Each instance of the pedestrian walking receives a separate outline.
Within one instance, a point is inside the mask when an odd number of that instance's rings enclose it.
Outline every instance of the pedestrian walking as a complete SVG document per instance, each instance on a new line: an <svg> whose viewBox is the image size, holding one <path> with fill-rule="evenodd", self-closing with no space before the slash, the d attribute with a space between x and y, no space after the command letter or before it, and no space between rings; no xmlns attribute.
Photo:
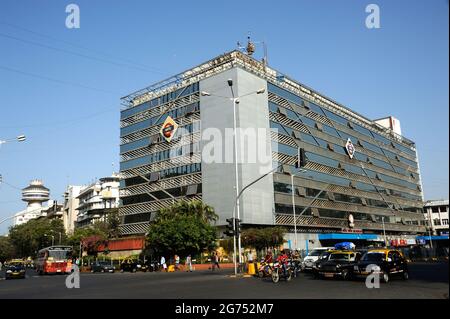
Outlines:
<svg viewBox="0 0 450 319"><path fill-rule="evenodd" d="M175 255L175 271L178 270L179 270L180 258L178 255Z"/></svg>
<svg viewBox="0 0 450 319"><path fill-rule="evenodd" d="M160 264L167 273L167 270L168 272L167 267L166 261L164 256L162 256L160 262Z"/></svg>
<svg viewBox="0 0 450 319"><path fill-rule="evenodd" d="M186 259L185 264L186 271L192 272L192 258L190 254L189 254Z"/></svg>
<svg viewBox="0 0 450 319"><path fill-rule="evenodd" d="M216 266L219 270L220 269L219 262L219 257L217 253L215 252L213 252L211 260L212 262L212 271L214 271Z"/></svg>

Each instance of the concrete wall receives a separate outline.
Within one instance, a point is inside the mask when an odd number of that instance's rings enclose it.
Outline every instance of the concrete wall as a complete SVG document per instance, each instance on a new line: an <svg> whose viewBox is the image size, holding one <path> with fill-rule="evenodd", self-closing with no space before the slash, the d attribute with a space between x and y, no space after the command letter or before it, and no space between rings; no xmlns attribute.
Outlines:
<svg viewBox="0 0 450 319"><path fill-rule="evenodd" d="M226 134L226 129L233 129L233 103L230 99L211 96L202 96L200 100L202 131L202 136L208 128L217 128L221 132L222 146L220 150L222 162L206 163L202 155L202 188L204 202L214 207L219 216L218 226L226 224L226 219L232 217L236 195L235 184L235 170L232 134L228 139L224 138ZM274 204L272 175L269 175L246 191L241 199L240 212L242 223L270 225L274 223L273 208ZM235 96L241 96L265 87L267 82L237 67L200 82L200 90L226 97L231 97L231 92L226 79L232 79ZM269 119L267 93L267 88L265 94L254 94L241 98L237 108L237 126L244 129L251 128L257 129L262 128L269 132ZM239 179L239 190L243 187L271 169L271 162L263 164L258 162L248 162L249 158L244 156L244 162L238 159ZM238 142L238 154L243 155L244 151L248 151L253 145ZM264 141L266 150L270 155L270 137L265 136ZM201 148L203 154L210 141L202 139Z"/></svg>

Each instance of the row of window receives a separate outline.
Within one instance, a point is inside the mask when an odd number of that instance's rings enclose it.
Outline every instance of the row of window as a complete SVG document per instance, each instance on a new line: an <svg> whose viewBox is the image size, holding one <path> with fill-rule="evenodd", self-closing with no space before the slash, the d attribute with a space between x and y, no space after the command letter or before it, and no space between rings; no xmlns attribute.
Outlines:
<svg viewBox="0 0 450 319"><path fill-rule="evenodd" d="M443 225L446 226L444 225L449 225L449 219L442 219L442 224L440 219L434 219L433 223L435 226L439 226Z"/></svg>
<svg viewBox="0 0 450 319"><path fill-rule="evenodd" d="M152 182L162 179L172 177L184 175L199 172L201 171L201 163L194 163L180 166L167 169L157 172L150 173L145 175L146 178ZM139 176L135 176L121 181L121 188L135 185L140 184L147 182L147 180Z"/></svg>
<svg viewBox="0 0 450 319"><path fill-rule="evenodd" d="M165 192L161 191L157 191L149 193L134 195L132 196L122 197L122 205L126 205L137 204L145 202L150 202L155 200L154 196L155 197L160 200L168 199L172 197L167 194L168 193L176 198L178 197L195 195L202 192L202 184L197 185L193 185L177 187L175 188L165 189ZM150 196L153 195L154 197Z"/></svg>
<svg viewBox="0 0 450 319"><path fill-rule="evenodd" d="M189 146L189 145L171 148L172 149L154 153L144 156L121 162L120 165L120 171L125 170L144 165L169 159L178 156L185 154L196 153L200 151L200 147L198 142ZM183 126L185 135L194 133L200 130L200 122L196 120L196 122ZM179 137L178 135L182 134L182 130L178 130L175 136L174 140Z"/></svg>
<svg viewBox="0 0 450 319"><path fill-rule="evenodd" d="M351 172L365 177L366 175L365 170L370 178L375 178L385 182L406 187L412 190L417 190L419 185L408 181L392 177L384 174L378 173L368 169L363 170L361 167L355 166L348 164L341 168L347 169ZM310 161L318 163L331 167L335 168L339 168L340 163L336 160L323 156L310 152L306 152L306 156ZM292 156L297 156L298 152L296 148L283 144L272 141L272 149L280 153L286 154ZM366 162L368 161L366 156L359 156L359 158L356 156L357 154L362 155L359 153L355 153L355 157L359 160L366 158ZM325 149L329 149L331 145L327 144L326 146L321 144L321 147ZM342 150L342 152L345 152L342 147L336 146ZM337 151L337 148L333 149Z"/></svg>
<svg viewBox="0 0 450 319"><path fill-rule="evenodd" d="M432 213L447 212L448 210L448 206L431 206L431 209Z"/></svg>
<svg viewBox="0 0 450 319"><path fill-rule="evenodd" d="M158 115L150 118L143 121L138 122L120 129L120 136L122 137L137 131L145 129L150 127L154 125L162 124L166 119L169 116L174 119L199 111L200 107L199 101L191 104L187 105L171 110L163 115L164 116Z"/></svg>
<svg viewBox="0 0 450 319"><path fill-rule="evenodd" d="M321 139L302 132L296 132L297 136L303 141L309 144L316 146L347 156L347 154L344 147ZM408 176L412 176L417 179L419 178L418 174L410 172L402 168L397 166L375 158L371 157L370 158L362 153L356 152L354 156L357 159L365 162L369 162L376 166L404 175ZM280 134L292 137L294 131L290 128L282 125L276 122L270 121L270 125L272 130Z"/></svg>
<svg viewBox="0 0 450 319"><path fill-rule="evenodd" d="M135 114L157 106L166 103L175 99L183 97L199 91L199 83L197 82L172 92L153 99L149 101L143 103L131 108L121 111L121 119L129 117Z"/></svg>
<svg viewBox="0 0 450 319"><path fill-rule="evenodd" d="M353 181L346 178L336 176L327 174L312 170L306 170L308 171L300 176L318 181L324 182L329 184L355 188L356 189L377 193L381 193L387 195L395 196L411 200L417 201L421 201L421 197L419 196L403 192L385 188L380 186L374 187L373 185L361 182ZM293 172L295 171L295 167L291 165L283 165L284 167L279 167L278 170L279 173L283 173L283 169L286 168ZM274 168L279 166L281 164L278 162L274 162Z"/></svg>
<svg viewBox="0 0 450 319"><path fill-rule="evenodd" d="M311 216L325 218L332 218L343 219L347 220L349 215L352 214L355 220L368 222L366 221L381 223L392 223L414 225L424 224L423 221L419 224L419 220L404 218L393 216L385 216L355 212L348 212L336 210L317 208L307 208L305 211L305 207L295 205L296 214L304 213L301 215L307 216ZM275 203L275 212L279 214L293 214L293 206L288 204Z"/></svg>
<svg viewBox="0 0 450 319"><path fill-rule="evenodd" d="M120 147L120 153L122 154L129 151L150 145L150 143L156 143L161 141L163 138L159 134L152 137L147 136L143 138L129 143L123 144ZM184 126L179 127L173 136L172 141L176 141L179 138L186 135L200 131L201 123L200 121L195 121Z"/></svg>
<svg viewBox="0 0 450 319"><path fill-rule="evenodd" d="M298 105L302 105L307 107L312 111L316 113L326 117L335 122L340 124L351 128L358 132L376 140L386 145L390 145L398 149L415 157L416 156L415 151L396 142L392 141L373 131L369 130L334 113L311 102L307 101L296 95L270 83L268 83L268 91L293 102Z"/></svg>
<svg viewBox="0 0 450 319"><path fill-rule="evenodd" d="M358 147L366 148L383 156L385 156L395 161L402 162L407 165L417 168L417 163L404 157L366 141L360 140L354 136L341 131L325 124L317 123L313 120L305 116L304 115L300 121L312 128L317 129L342 140L345 141L350 138L354 143ZM280 133L286 135L288 134L292 136L292 129L280 127L279 122L270 127L277 128ZM405 170L386 162L382 166L387 168L387 169L399 172L405 172ZM283 110L286 112L286 116L292 120L297 121L299 117L292 110ZM275 104L270 101L269 106L271 112L276 112L280 108ZM310 138L306 137L306 141L313 145L317 145L317 141L311 137Z"/></svg>
<svg viewBox="0 0 450 319"><path fill-rule="evenodd" d="M326 191L322 191L315 189L306 187L304 192L305 197L315 198L318 194L318 198L332 200L338 202L343 202L353 204L357 204L388 209L389 205L385 201L368 198L360 198L360 197L343 194ZM285 193L292 194L292 185L278 182L274 182L274 188L275 192ZM402 209L401 210L414 212L416 213L420 213L423 211L419 208L415 207L398 207Z"/></svg>

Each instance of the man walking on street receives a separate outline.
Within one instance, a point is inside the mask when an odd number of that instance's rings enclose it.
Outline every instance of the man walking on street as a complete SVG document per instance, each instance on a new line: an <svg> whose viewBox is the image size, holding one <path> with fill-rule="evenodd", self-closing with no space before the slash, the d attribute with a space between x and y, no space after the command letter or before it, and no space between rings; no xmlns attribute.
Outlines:
<svg viewBox="0 0 450 319"><path fill-rule="evenodd" d="M220 269L219 262L219 257L217 253L213 251L211 259L212 263L212 271L214 271L216 266L219 270Z"/></svg>
<svg viewBox="0 0 450 319"><path fill-rule="evenodd" d="M185 264L186 271L192 272L192 260L191 255L188 255L186 259Z"/></svg>
<svg viewBox="0 0 450 319"><path fill-rule="evenodd" d="M167 268L166 261L164 256L162 256L160 262L160 264L167 273Z"/></svg>
<svg viewBox="0 0 450 319"><path fill-rule="evenodd" d="M179 270L180 258L178 255L175 255L175 271Z"/></svg>

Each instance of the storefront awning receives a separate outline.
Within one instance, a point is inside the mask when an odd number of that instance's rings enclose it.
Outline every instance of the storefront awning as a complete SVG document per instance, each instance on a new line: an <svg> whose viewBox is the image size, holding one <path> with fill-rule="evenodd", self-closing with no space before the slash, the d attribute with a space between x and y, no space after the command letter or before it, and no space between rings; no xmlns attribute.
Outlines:
<svg viewBox="0 0 450 319"><path fill-rule="evenodd" d="M435 240L449 240L449 237L447 236L417 236L416 239L418 240L422 240L429 241L430 239L434 241Z"/></svg>
<svg viewBox="0 0 450 319"><path fill-rule="evenodd" d="M344 233L331 233L329 234L319 234L319 240L376 240L378 239L378 235L372 234L354 234L348 233L350 234Z"/></svg>

